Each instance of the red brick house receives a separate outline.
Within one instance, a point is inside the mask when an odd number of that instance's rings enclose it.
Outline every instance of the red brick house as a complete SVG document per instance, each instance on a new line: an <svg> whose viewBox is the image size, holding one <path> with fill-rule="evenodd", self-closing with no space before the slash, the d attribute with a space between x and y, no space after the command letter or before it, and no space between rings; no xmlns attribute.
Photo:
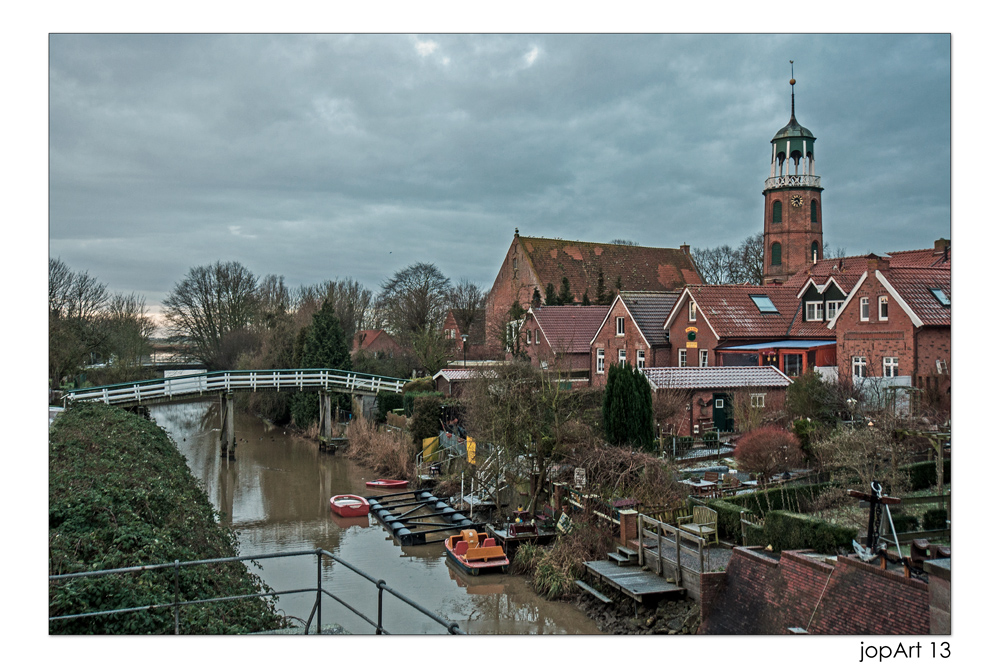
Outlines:
<svg viewBox="0 0 1000 667"><path fill-rule="evenodd" d="M352 355L362 352L375 356L380 356L384 358L393 358L404 353L404 349L385 331L381 330L361 330L356 333L353 339Z"/></svg>
<svg viewBox="0 0 1000 667"><path fill-rule="evenodd" d="M702 280L687 246L676 248L657 248L530 237L522 237L517 230L505 256L487 300L486 330L488 338L507 325L509 308L516 302L526 311L530 307L544 304L547 285L552 284L557 293L566 277L575 303L582 303L585 294L591 303L598 303L602 285L604 294L612 295L617 291L668 291L681 289L685 284L700 284Z"/></svg>
<svg viewBox="0 0 1000 667"><path fill-rule="evenodd" d="M590 342L590 361L591 385L597 387L604 386L607 379L607 370L610 364L624 365L628 363L635 368L642 368L669 365L671 345L662 324L678 299L678 292L645 292L623 291L617 296Z"/></svg>
<svg viewBox="0 0 1000 667"><path fill-rule="evenodd" d="M950 581L933 576L928 583L864 562L853 556L825 557L802 551L787 551L772 555L758 547L736 547L725 572L702 575L701 598L702 619L699 634L777 635L783 634L838 635L923 635L950 632ZM943 597L947 613L935 613L934 599ZM855 652L855 661L862 654Z"/></svg>
<svg viewBox="0 0 1000 667"><path fill-rule="evenodd" d="M770 411L781 408L784 404L786 391L792 380L782 372L771 366L757 367L649 368L643 370L655 393L680 392L686 395L686 407L683 415L675 416L669 425L661 424L661 428L672 429L675 436L699 435L712 428L720 432L733 432L733 412L734 400L745 398L750 408Z"/></svg>
<svg viewBox="0 0 1000 667"><path fill-rule="evenodd" d="M675 351L665 366L683 367L756 366L772 365L792 377L800 375L807 369L819 366L835 366L835 337L825 326L825 319L806 320L804 303L800 295L801 289L791 285L772 286L736 285L700 285L686 287L666 319L664 326Z"/></svg>
<svg viewBox="0 0 1000 667"><path fill-rule="evenodd" d="M442 336L453 344L452 354L454 359L479 360L487 359L497 355L497 350L491 350L486 338L485 325L485 309L476 311L471 326L464 328L460 325L454 310L449 309L442 327ZM499 348L499 344L495 344L493 348ZM463 335L468 338L463 340Z"/></svg>
<svg viewBox="0 0 1000 667"><path fill-rule="evenodd" d="M609 306L542 306L530 308L521 328L522 348L534 366L557 373L570 382L572 386L589 386L591 382L591 342L595 333L607 316Z"/></svg>
<svg viewBox="0 0 1000 667"><path fill-rule="evenodd" d="M949 251L943 247L937 260L928 268L914 265L917 253L900 253L885 257L870 255L867 259L867 269L847 296L838 316L829 322L828 328L836 333L840 374L861 385L917 387L931 396L943 397L950 393L950 365L951 304L950 263L944 256Z"/></svg>

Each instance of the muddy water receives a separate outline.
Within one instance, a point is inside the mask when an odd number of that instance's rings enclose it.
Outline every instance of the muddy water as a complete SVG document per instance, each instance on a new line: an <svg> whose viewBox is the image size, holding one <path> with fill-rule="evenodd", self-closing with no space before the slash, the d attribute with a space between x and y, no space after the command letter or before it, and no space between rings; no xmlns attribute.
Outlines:
<svg viewBox="0 0 1000 667"><path fill-rule="evenodd" d="M339 493L366 494L365 481L376 477L374 471L359 466L340 454L319 453L316 444L294 437L251 416L237 415L237 459L231 462L218 456L218 408L212 401L156 406L151 415L173 438L224 521L238 533L240 555L325 549L447 619L458 621L463 631L475 634L598 634L596 624L569 604L549 602L534 594L524 577L504 574L466 576L448 565L441 544L399 547L376 521L365 518L345 520L329 511L329 497ZM324 587L369 617L376 619L376 590L373 584L327 559L322 572ZM256 571L275 591L314 586L318 575L315 556L263 560ZM423 634L443 632L442 627L386 594L383 613L384 626L392 633ZM322 608L323 624L336 623L355 634L370 634L373 628L330 599ZM312 594L282 595L277 606L284 614L307 619L315 598Z"/></svg>

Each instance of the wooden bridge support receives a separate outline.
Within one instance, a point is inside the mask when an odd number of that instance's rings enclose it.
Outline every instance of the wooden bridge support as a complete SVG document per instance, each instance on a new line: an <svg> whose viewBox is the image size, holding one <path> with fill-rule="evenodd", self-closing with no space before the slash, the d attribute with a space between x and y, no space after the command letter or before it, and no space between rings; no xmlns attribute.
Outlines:
<svg viewBox="0 0 1000 667"><path fill-rule="evenodd" d="M230 393L224 393L220 395L220 418L221 422L220 431L221 455L227 457L231 460L235 459L236 438L235 435L235 413L233 395Z"/></svg>
<svg viewBox="0 0 1000 667"><path fill-rule="evenodd" d="M320 449L325 450L332 440L333 434L333 417L331 406L331 397L329 392L322 390L319 393L319 429Z"/></svg>

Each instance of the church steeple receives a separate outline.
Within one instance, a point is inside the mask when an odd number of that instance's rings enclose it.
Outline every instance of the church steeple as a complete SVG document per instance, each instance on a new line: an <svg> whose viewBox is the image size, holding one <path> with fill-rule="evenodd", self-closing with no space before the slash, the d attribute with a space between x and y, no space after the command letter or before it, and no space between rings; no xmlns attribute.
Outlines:
<svg viewBox="0 0 1000 667"><path fill-rule="evenodd" d="M770 177L765 180L764 264L764 284L786 281L793 274L822 258L822 226L820 177L816 174L815 136L795 118L794 73L792 69L791 88L791 114L788 123L774 135L771 141L772 149Z"/></svg>

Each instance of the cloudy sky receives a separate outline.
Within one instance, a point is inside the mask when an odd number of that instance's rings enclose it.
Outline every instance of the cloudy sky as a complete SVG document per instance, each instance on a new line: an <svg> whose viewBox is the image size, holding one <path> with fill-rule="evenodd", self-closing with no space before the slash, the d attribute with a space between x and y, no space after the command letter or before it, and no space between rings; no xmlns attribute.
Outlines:
<svg viewBox="0 0 1000 667"><path fill-rule="evenodd" d="M191 266L236 259L258 275L280 274L293 286L339 277L353 277L374 290L388 275L414 262L434 262L448 277L491 285L513 233L600 242L622 237L647 246L735 244L763 228L763 183L769 174L770 140L790 117L789 59L795 61L796 118L816 136L817 172L822 177L825 240L854 254L931 246L935 238L950 236L951 38L947 35L729 35L369 34L355 35L54 35L49 36L49 254L121 291L142 293L152 310Z"/></svg>

